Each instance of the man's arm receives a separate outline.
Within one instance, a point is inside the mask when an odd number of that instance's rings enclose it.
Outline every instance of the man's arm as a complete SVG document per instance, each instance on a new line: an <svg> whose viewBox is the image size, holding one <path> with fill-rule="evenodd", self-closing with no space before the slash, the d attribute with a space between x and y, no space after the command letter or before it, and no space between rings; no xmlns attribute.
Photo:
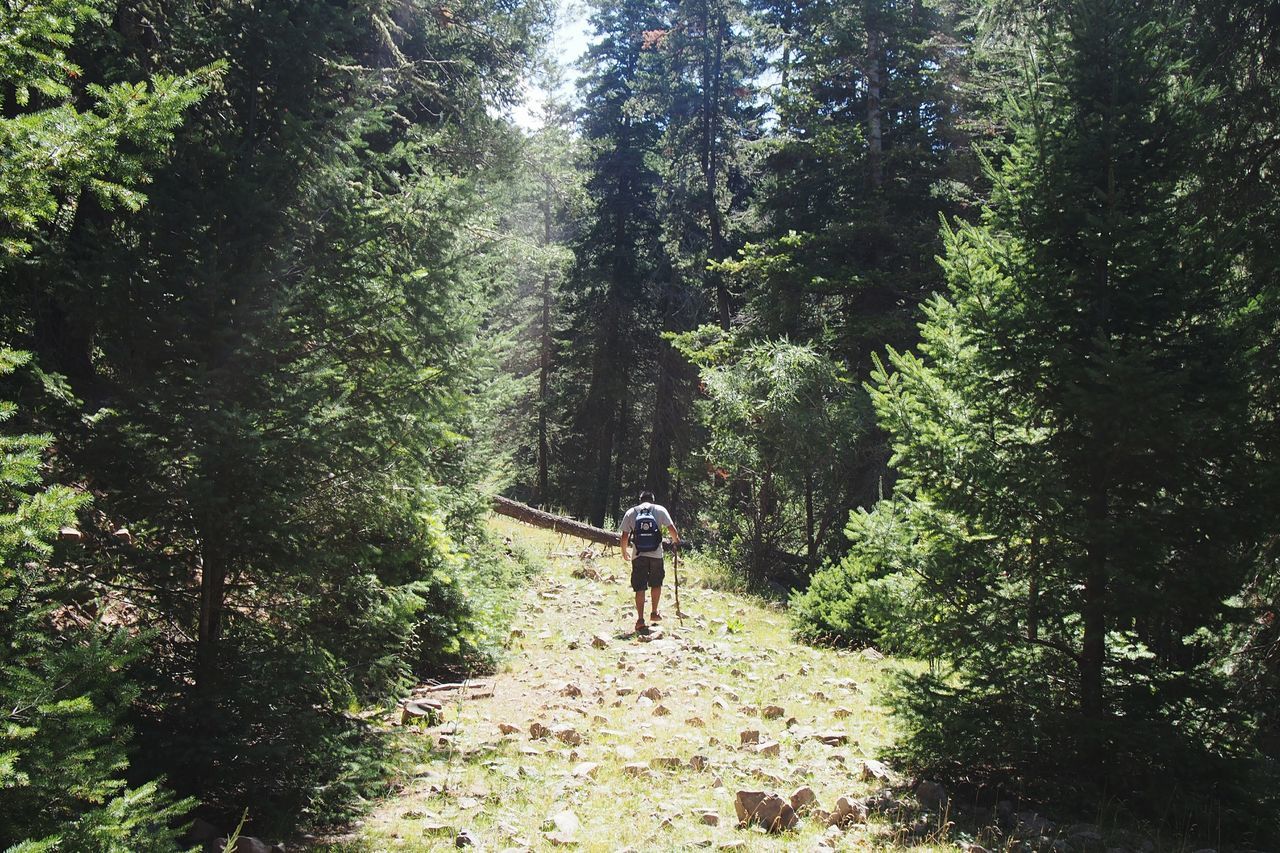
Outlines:
<svg viewBox="0 0 1280 853"><path fill-rule="evenodd" d="M628 554L629 534L634 529L635 519L634 507L625 513L620 524L621 540L620 544L622 557L625 562L630 562L630 558Z"/></svg>
<svg viewBox="0 0 1280 853"><path fill-rule="evenodd" d="M678 545L680 539L678 531L669 513L664 506L661 510L659 520L670 532L673 545Z"/></svg>

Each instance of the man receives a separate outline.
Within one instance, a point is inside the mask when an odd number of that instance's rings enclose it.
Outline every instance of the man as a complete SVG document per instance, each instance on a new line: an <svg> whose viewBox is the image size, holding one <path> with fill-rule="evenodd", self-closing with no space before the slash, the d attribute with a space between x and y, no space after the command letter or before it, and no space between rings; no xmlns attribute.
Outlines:
<svg viewBox="0 0 1280 853"><path fill-rule="evenodd" d="M662 526L668 527L674 548L679 544L679 534L666 508L655 503L653 492L642 491L638 505L627 510L620 525L622 558L631 564L631 585L634 592L637 617L635 628L637 633L644 634L649 630L644 619L645 589L649 589L651 597L650 622L659 622L662 618L659 605L665 572L663 559ZM633 558L629 556L628 545L633 545L636 553Z"/></svg>

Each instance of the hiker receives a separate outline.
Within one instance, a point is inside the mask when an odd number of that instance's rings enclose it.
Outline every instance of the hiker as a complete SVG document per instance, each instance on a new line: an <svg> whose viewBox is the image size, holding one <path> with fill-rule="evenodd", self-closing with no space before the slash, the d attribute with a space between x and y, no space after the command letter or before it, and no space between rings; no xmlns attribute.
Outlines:
<svg viewBox="0 0 1280 853"><path fill-rule="evenodd" d="M654 502L654 493L642 490L639 504L627 510L620 525L622 559L631 563L631 585L634 592L637 617L635 632L643 634L649 631L644 619L645 589L650 590L651 598L650 621L656 623L662 620L659 604L665 572L663 559L662 526L668 527L674 548L678 546L679 534L666 508ZM636 546L634 558L628 556L628 544Z"/></svg>

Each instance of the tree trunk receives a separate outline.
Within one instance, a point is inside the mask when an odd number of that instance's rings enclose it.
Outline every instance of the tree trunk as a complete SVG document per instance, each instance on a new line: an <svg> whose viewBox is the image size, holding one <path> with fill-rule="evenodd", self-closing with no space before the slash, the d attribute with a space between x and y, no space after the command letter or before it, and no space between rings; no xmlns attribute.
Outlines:
<svg viewBox="0 0 1280 853"><path fill-rule="evenodd" d="M607 512L610 494L611 469L614 450L614 433L615 421L607 409L601 419L596 446L596 452L588 520L593 524L598 526L603 524Z"/></svg>
<svg viewBox="0 0 1280 853"><path fill-rule="evenodd" d="M875 24L869 22L867 32L867 53L865 73L867 84L867 101L866 105L867 121L868 163L871 187L877 191L883 186L882 135L882 45L883 37Z"/></svg>
<svg viewBox="0 0 1280 853"><path fill-rule="evenodd" d="M596 342L596 357L593 361L591 387L586 402L586 411L582 413L588 427L586 434L590 443L583 450L581 472L588 482L579 514L593 524L602 525L609 506L611 472L615 442L616 415L620 384L619 375L624 366L625 354L621 340L624 306L612 295L605 307L606 316L600 326Z"/></svg>
<svg viewBox="0 0 1280 853"><path fill-rule="evenodd" d="M805 476L805 501L806 525L807 555L810 571L815 571L817 567L817 547L815 532L814 494L812 472L806 471Z"/></svg>
<svg viewBox="0 0 1280 853"><path fill-rule="evenodd" d="M548 430L548 396L551 346L549 328L550 321L551 281L548 274L543 280L540 352L539 361L538 438L536 490L536 501L538 505L545 506L548 500L548 459L549 453Z"/></svg>
<svg viewBox="0 0 1280 853"><path fill-rule="evenodd" d="M538 433L536 501L538 505L545 506L548 499L548 393L551 358L550 324L551 320L552 282L550 273L545 273L542 281L539 365ZM544 179L544 194L542 202L543 224L543 246L550 246L552 239L552 213L551 209L552 189L550 174L545 174Z"/></svg>
<svg viewBox="0 0 1280 853"><path fill-rule="evenodd" d="M710 235L710 256L712 260L723 261L726 255L724 242L722 217L718 199L719 153L716 142L723 72L723 48L729 32L723 10L716 15L714 36L709 29L710 21L705 21L707 37L713 39L709 58L704 61L703 100L703 161L706 184L706 205ZM710 273L714 283L720 327L726 331L730 330L732 310L726 281L720 272Z"/></svg>
<svg viewBox="0 0 1280 853"><path fill-rule="evenodd" d="M751 565L750 577L757 580L763 576L762 567L763 563L762 554L764 533L763 529L764 521L760 497L761 490L752 489L749 494L752 529ZM754 485L754 479L747 479L748 488Z"/></svg>
<svg viewBox="0 0 1280 853"><path fill-rule="evenodd" d="M94 291L72 282L49 279L45 264L15 264L11 269L14 296L24 289L30 293L32 312L31 344L41 368L64 375L75 395L84 400L88 412L96 409L106 397L107 385L97 374L94 359L97 318ZM80 250L84 236L105 228L111 217L96 196L86 191L75 201L74 214L65 239L65 250L73 261L79 259L81 265L88 267L92 263Z"/></svg>
<svg viewBox="0 0 1280 853"><path fill-rule="evenodd" d="M672 459L672 446L674 442L678 416L675 393L675 378L672 374L674 357L669 344L665 341L660 343L658 382L655 393L655 415L644 485L655 494L660 502L670 498L670 471Z"/></svg>
<svg viewBox="0 0 1280 853"><path fill-rule="evenodd" d="M669 499L670 473L672 450L678 420L677 403L675 395L679 355L666 339L658 339L658 372L654 403L654 420L644 485L654 492L660 502ZM663 290L660 305L664 331L672 331L674 327L671 308L672 294L675 284L668 278Z"/></svg>
<svg viewBox="0 0 1280 853"><path fill-rule="evenodd" d="M218 548L210 544L223 534L210 530L202 531L204 541L201 557L200 607L197 634L195 685L198 694L207 702L215 694L219 659L218 647L221 639L227 574L226 561Z"/></svg>
<svg viewBox="0 0 1280 853"><path fill-rule="evenodd" d="M611 498L608 502L614 519L620 520L622 513L621 509L626 457L628 449L629 410L630 398L628 392L629 369L624 362L618 398L618 407L614 462L614 471L610 486Z"/></svg>
<svg viewBox="0 0 1280 853"><path fill-rule="evenodd" d="M545 512L501 496L493 496L492 501L493 510L498 513L538 527L605 545L612 546L619 546L620 537L618 533L578 521L574 519Z"/></svg>
<svg viewBox="0 0 1280 853"><path fill-rule="evenodd" d="M1082 644L1079 662L1081 710L1085 728L1081 760L1099 783L1103 781L1107 757L1105 725L1108 715L1105 692L1106 641L1110 568L1106 542L1111 533L1109 471L1106 453L1113 444L1110 425L1104 420L1096 420L1088 427L1090 488L1084 511L1088 531L1085 542L1086 560L1081 612L1083 627ZM1093 274L1093 321L1082 349L1087 361L1095 352L1098 336L1109 343L1111 339L1111 298L1110 251L1100 251L1095 258ZM1105 222L1109 220L1118 203L1115 164L1111 149L1109 128L1103 128L1102 137L1104 141L1103 174ZM1111 102L1105 113L1107 123L1116 119L1115 86L1110 89ZM1111 236L1104 225L1105 246Z"/></svg>
<svg viewBox="0 0 1280 853"><path fill-rule="evenodd" d="M1108 513L1108 497L1104 486L1091 497L1086 512L1095 539L1086 545L1086 563L1082 607L1083 635L1079 662L1081 711L1085 726L1082 761L1100 778L1105 761L1103 727L1108 716L1104 692L1104 672L1106 653L1105 637L1107 628L1108 556L1105 547L1098 541Z"/></svg>
<svg viewBox="0 0 1280 853"><path fill-rule="evenodd" d="M615 446L615 406L626 404L625 379L620 378L626 369L629 347L624 338L633 319L628 306L634 290L638 290L641 283L637 280L638 260L630 247L630 210L613 210L612 258L606 306L607 320L600 325L602 336L597 343L604 357L597 361L591 382L602 391L597 400L588 399L589 415L600 418L595 447L586 452L595 454L592 481L586 516L593 524L602 525L610 505L611 489L611 471ZM629 149L631 133L629 121L624 118L620 132L619 148ZM625 198L633 197L630 177L624 175L618 191Z"/></svg>
<svg viewBox="0 0 1280 853"><path fill-rule="evenodd" d="M1033 641L1038 640L1039 636L1038 626L1039 620L1039 537L1033 536L1031 540L1031 564L1029 568L1029 582L1026 617L1027 623L1027 638Z"/></svg>
<svg viewBox="0 0 1280 853"><path fill-rule="evenodd" d="M782 31L782 52L780 64L780 77L781 87L785 91L789 85L792 60L791 56L792 50L792 30L793 18L795 10L793 2L787 2L784 6L782 13L781 27Z"/></svg>

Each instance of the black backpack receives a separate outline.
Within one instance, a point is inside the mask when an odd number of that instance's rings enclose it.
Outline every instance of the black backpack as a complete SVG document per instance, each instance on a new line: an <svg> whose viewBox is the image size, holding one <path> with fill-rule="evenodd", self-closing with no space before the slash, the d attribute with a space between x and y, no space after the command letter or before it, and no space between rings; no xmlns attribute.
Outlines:
<svg viewBox="0 0 1280 853"><path fill-rule="evenodd" d="M662 540L661 530L654 513L652 505L637 507L633 536L633 539L637 552L651 552L660 549Z"/></svg>

